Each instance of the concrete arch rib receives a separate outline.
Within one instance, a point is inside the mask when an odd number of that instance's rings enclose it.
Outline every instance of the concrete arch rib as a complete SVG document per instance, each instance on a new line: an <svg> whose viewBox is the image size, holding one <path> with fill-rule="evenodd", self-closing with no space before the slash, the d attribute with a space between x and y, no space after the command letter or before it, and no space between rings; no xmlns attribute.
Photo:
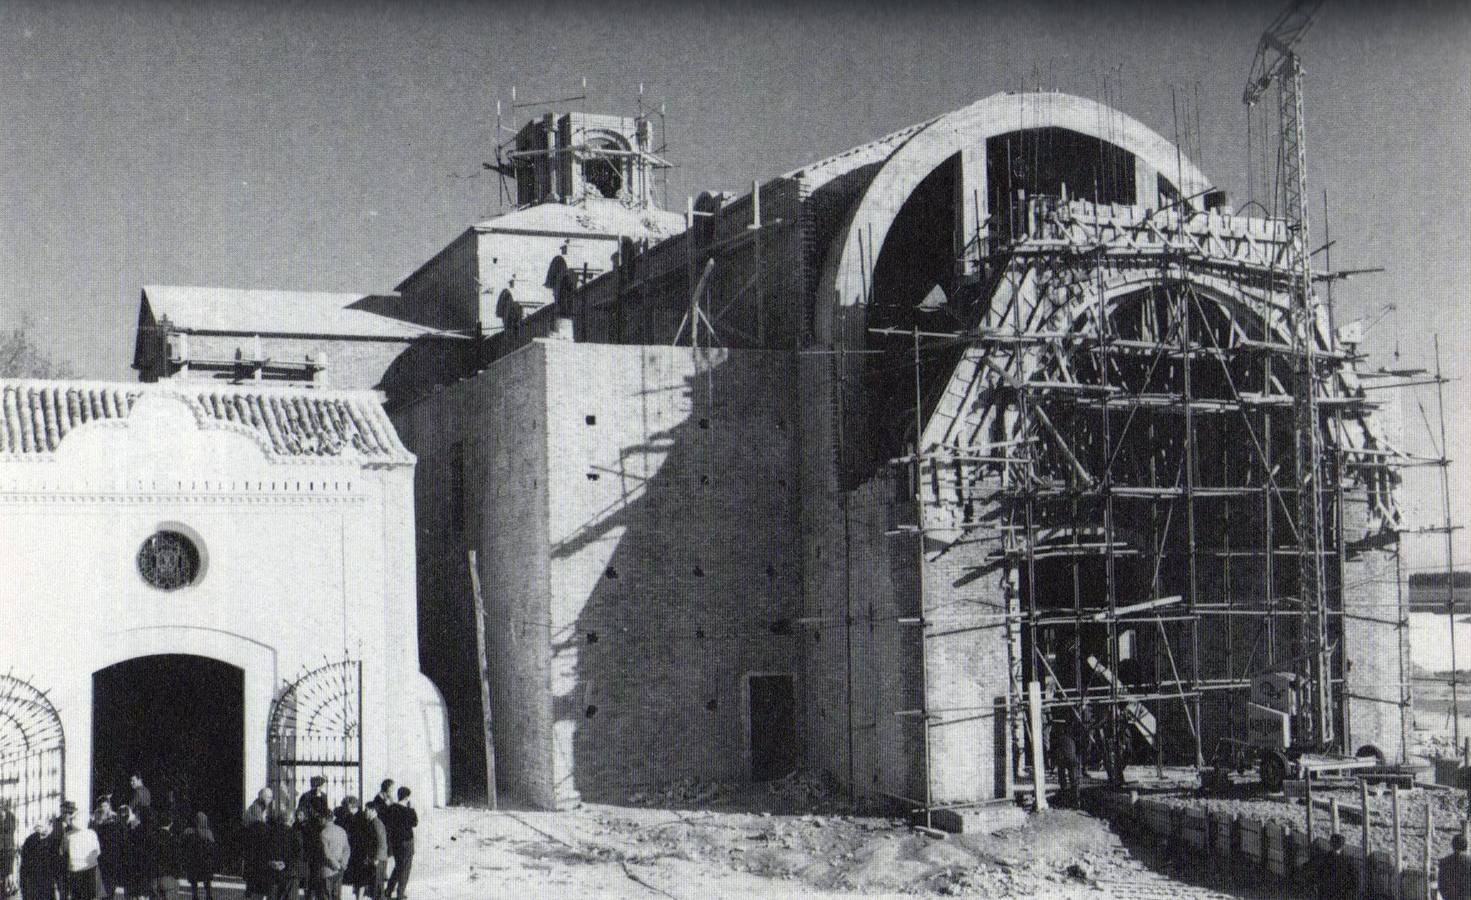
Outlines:
<svg viewBox="0 0 1471 900"><path fill-rule="evenodd" d="M945 115L924 126L887 160L854 206L836 240L839 252L829 253L818 286L814 328L819 344L832 347L841 342L854 347L863 345L862 317L839 317L840 308L867 303L877 258L899 209L923 179L950 158L960 155L962 198L971 194L964 186L979 184L982 203L987 139L1012 132L1046 128L1062 129L1098 139L1128 152L1149 169L1161 174L1198 208L1199 194L1210 186L1204 175L1165 138L1126 114L1084 97L1057 93L999 93ZM985 210L963 212L971 225Z"/></svg>

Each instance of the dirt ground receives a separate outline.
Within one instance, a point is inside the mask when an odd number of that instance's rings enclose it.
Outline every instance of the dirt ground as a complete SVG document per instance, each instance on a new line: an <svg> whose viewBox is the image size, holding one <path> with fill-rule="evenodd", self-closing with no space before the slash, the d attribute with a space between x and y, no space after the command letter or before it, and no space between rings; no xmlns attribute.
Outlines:
<svg viewBox="0 0 1471 900"><path fill-rule="evenodd" d="M420 838L412 895L440 900L480 900L492 897L576 897L599 896L684 898L851 897L1056 897L1183 898L1280 897L1280 890L1233 887L1230 877L1187 860L1168 861L1153 849L1121 840L1106 822L1075 811L1060 810L1029 816L1025 826L994 835L931 837L910 828L900 819L849 810L839 802L799 798L799 802L759 789L741 792L719 786L690 785L657 794L636 797L625 805L589 804L566 812L453 808L436 813Z"/></svg>

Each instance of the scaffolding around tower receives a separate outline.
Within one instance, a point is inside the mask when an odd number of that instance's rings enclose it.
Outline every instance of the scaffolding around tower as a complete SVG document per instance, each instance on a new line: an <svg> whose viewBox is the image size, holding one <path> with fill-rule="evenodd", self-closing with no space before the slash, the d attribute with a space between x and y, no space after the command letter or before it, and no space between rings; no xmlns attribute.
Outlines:
<svg viewBox="0 0 1471 900"><path fill-rule="evenodd" d="M1351 558L1365 547L1390 547L1400 519L1393 496L1398 466L1415 462L1389 446L1370 416L1375 408L1322 312L1304 318L1295 307L1297 236L1285 222L1193 208L1179 197L1159 209L1017 193L1009 236L977 231L959 262L968 274L954 307L971 311L967 327L948 331L872 329L895 352L906 337L916 357L948 353L959 358L949 378L916 397L915 418L923 423L909 453L893 462L909 468L930 563L992 528L1003 538L988 562L1006 572L1013 756L1019 772L1027 768L1027 684L1041 682L1044 720L1066 719L1084 736L1083 754L1099 765L1113 758L1204 765L1243 739L1254 721L1252 678L1275 670L1307 680L1314 702L1294 711L1289 727L1315 749L1403 757L1409 685L1368 701L1393 706L1400 720L1401 747L1355 745L1353 708L1366 697L1347 690L1345 643L1360 644L1368 627L1404 649L1405 611L1345 600ZM1302 523L1295 469L1306 446L1302 467L1316 472L1321 599L1301 596ZM1312 389L1316 441L1299 440L1297 390ZM1311 379L1297 378L1307 357ZM1324 681L1312 681L1319 657Z"/></svg>

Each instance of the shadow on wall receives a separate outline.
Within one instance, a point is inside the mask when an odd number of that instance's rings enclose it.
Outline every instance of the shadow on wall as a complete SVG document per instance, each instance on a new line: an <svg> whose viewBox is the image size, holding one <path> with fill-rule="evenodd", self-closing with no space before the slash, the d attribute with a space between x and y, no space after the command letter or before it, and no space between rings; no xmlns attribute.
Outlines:
<svg viewBox="0 0 1471 900"><path fill-rule="evenodd" d="M475 340L440 337L424 337L415 340L389 364L375 388L385 393L385 407L391 411L441 386L448 385L474 374L479 342Z"/></svg>
<svg viewBox="0 0 1471 900"><path fill-rule="evenodd" d="M717 780L770 779L792 772L802 755L799 718L801 637L795 621L801 609L795 487L795 363L792 355L739 352L699 360L689 348L567 345L550 356L548 382L567 402L550 404L552 459L564 467L550 474L551 672L555 794L558 804L578 798L620 803L633 791L686 778ZM586 448L586 459L558 451L558 446ZM601 356L609 366L591 366Z"/></svg>

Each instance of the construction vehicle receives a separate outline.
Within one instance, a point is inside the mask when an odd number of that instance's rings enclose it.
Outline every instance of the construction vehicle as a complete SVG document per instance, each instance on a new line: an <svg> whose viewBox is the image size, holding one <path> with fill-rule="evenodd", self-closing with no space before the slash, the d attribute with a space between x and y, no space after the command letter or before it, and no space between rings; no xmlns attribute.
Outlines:
<svg viewBox="0 0 1471 900"><path fill-rule="evenodd" d="M1284 667L1257 674L1252 680L1245 740L1227 738L1219 741L1211 758L1211 765L1202 772L1202 786L1207 790L1221 791L1230 787L1232 770L1242 775L1254 767L1258 770L1262 787L1269 793L1280 793L1288 780L1303 780L1330 775L1354 774L1398 779L1402 774L1398 769L1387 768L1383 752L1370 744L1362 747L1352 756L1336 752L1333 748L1295 733L1294 724L1310 711L1307 704L1311 686L1307 679Z"/></svg>

